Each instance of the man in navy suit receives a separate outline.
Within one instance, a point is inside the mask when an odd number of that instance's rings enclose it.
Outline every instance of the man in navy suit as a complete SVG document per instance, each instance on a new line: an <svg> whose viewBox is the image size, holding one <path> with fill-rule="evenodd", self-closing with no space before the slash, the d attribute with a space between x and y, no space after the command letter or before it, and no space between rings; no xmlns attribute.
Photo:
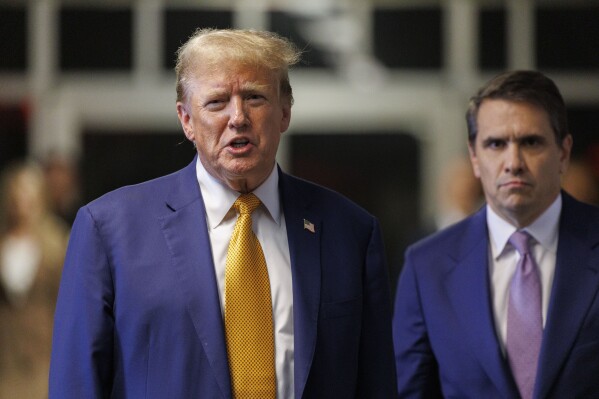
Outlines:
<svg viewBox="0 0 599 399"><path fill-rule="evenodd" d="M392 306L379 223L375 218L339 194L283 173L274 160L280 138L289 126L293 99L287 68L298 61L300 53L289 41L268 32L205 29L197 31L177 53L177 113L186 137L196 146L198 155L188 167L170 175L112 192L81 208L74 223L57 304L50 378L50 399L87 398L262 398L261 394L233 394L223 317L228 313L225 301L225 258L237 216L232 206L241 193L253 193L262 203L252 214L253 228L263 250L269 277L272 305L277 398L388 398L396 396L391 327ZM248 369L254 368L252 357L247 359Z"/></svg>
<svg viewBox="0 0 599 399"><path fill-rule="evenodd" d="M394 313L393 329L399 394L401 398L591 398L599 395L599 209L579 202L560 189L560 177L567 168L573 140L568 130L564 102L555 83L539 72L529 71L505 72L492 79L471 99L467 115L469 135L468 146L474 172L482 182L487 204L473 216L415 244L406 251L406 263L398 284ZM518 291L517 266L534 263L540 288L534 297L532 289ZM529 237L530 253L521 256L510 236L518 231L517 235ZM533 303L538 303L538 315L518 319L512 310L521 305L531 308ZM523 324L531 326L538 316L538 341L534 332L520 334ZM510 350L517 339L520 343L518 351ZM534 353L522 364L516 359Z"/></svg>

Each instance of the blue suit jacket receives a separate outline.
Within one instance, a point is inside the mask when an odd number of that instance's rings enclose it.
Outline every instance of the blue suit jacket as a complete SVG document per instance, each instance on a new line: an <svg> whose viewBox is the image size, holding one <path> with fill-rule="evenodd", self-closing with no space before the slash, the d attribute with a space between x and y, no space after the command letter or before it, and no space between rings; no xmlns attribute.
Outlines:
<svg viewBox="0 0 599 399"><path fill-rule="evenodd" d="M495 329L491 299L488 266L488 239L485 208L462 222L416 244L407 250L405 266L399 281L395 304L393 327L400 398L518 398L519 395L508 364L501 351ZM560 219L557 258L554 280L543 338L534 398L598 398L599 392L599 209L580 203L563 192L563 206Z"/></svg>
<svg viewBox="0 0 599 399"><path fill-rule="evenodd" d="M50 399L85 398L232 398L222 319L202 197L197 183L194 160L189 166L176 173L145 183L116 190L80 209L73 227L57 304L50 378ZM389 398L395 396L395 377L391 331L391 301L380 228L375 218L336 193L280 172L280 194L287 227L293 281L295 365L295 398ZM314 234L303 227L304 218L315 225Z"/></svg>

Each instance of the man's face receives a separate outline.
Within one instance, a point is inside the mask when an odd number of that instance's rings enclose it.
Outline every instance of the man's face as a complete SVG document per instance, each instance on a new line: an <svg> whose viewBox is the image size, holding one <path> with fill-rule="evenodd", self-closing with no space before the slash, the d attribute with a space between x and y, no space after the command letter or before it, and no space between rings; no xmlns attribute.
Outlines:
<svg viewBox="0 0 599 399"><path fill-rule="evenodd" d="M474 144L469 144L469 152L475 175L481 180L487 202L497 214L518 227L524 227L531 223L550 206L560 192L560 175L566 171L572 145L572 138L569 134L560 144L557 143L546 112L537 106L528 103L486 99L480 106L477 119L478 133Z"/></svg>
<svg viewBox="0 0 599 399"><path fill-rule="evenodd" d="M214 71L206 71L200 66L195 72L196 78L191 80L186 103L177 102L177 112L187 138L195 143L202 164L211 175L224 183L235 191L246 192L252 191L266 179L272 170L281 135L289 127L291 106L290 102L279 97L279 76L268 70L233 65Z"/></svg>

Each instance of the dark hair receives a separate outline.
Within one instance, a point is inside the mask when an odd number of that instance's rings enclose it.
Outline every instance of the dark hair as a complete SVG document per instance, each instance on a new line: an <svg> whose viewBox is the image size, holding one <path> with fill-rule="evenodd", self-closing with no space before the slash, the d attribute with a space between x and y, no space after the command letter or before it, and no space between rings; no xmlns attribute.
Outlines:
<svg viewBox="0 0 599 399"><path fill-rule="evenodd" d="M477 119L479 109L484 99L496 99L533 104L547 113L557 143L561 146L562 141L569 133L568 129L566 107L558 88L552 80L541 73L536 71L509 71L498 75L485 84L470 100L466 114L466 119L468 130L468 140L473 146L478 132Z"/></svg>

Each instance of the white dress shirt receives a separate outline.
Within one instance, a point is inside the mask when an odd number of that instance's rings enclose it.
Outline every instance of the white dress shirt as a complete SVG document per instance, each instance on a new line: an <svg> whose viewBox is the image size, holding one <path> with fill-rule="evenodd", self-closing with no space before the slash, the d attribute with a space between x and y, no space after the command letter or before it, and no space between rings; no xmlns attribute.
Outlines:
<svg viewBox="0 0 599 399"><path fill-rule="evenodd" d="M490 242L489 261L491 285L491 292L493 303L494 317L497 333L501 347L505 355L505 348L507 333L507 314L510 283L520 256L513 246L507 240L518 229L497 215L487 204L487 222ZM562 203L561 194L556 199L544 213L531 224L524 229L535 239L531 241L532 247L531 251L539 268L542 288L542 318L544 327L546 321L552 284L554 276L558 241L558 229Z"/></svg>
<svg viewBox="0 0 599 399"><path fill-rule="evenodd" d="M263 202L252 214L253 229L263 249L268 271L272 298L275 347L275 365L277 381L277 399L294 398L294 340L292 279L289 248L285 221L278 190L278 171L275 164L272 172L263 184L252 192ZM207 172L198 158L196 165L196 172L206 211L207 225L212 252L222 312L225 308L224 298L226 258L230 239L237 219L236 211L231 207L240 193L233 191Z"/></svg>
<svg viewBox="0 0 599 399"><path fill-rule="evenodd" d="M6 291L9 301L13 302L13 305L18 305L24 302L28 293L32 286L39 269L42 256L40 245L34 237L26 236L19 237L11 236L7 236L3 242L0 242L0 282Z"/></svg>

